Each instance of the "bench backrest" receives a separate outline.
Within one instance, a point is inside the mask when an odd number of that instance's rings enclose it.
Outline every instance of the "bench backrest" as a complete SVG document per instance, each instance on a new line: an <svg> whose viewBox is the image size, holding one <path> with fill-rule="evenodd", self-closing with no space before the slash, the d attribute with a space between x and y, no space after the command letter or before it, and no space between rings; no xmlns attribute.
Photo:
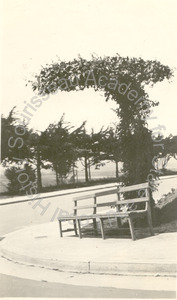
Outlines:
<svg viewBox="0 0 177 300"><path fill-rule="evenodd" d="M117 195L118 189L117 187L109 189L108 189L108 190L95 193L91 194L83 195L85 196L76 197L73 199L74 203L74 215L77 215L78 210L85 210L90 209L92 210L92 214L96 214L98 211L97 209L100 207L110 207L116 205L117 198L116 200L105 201L107 202L102 201L100 204L97 198L109 195ZM83 204L83 200L88 200L89 198L89 204L86 205L82 204L80 206L80 202L81 200ZM79 201L79 206L78 204Z"/></svg>
<svg viewBox="0 0 177 300"><path fill-rule="evenodd" d="M122 204L125 206L125 205L129 206L129 210L130 208L132 204L134 205L135 203L135 207L133 208L132 209L137 209L138 204L137 206L136 204L143 203L145 204L145 206L143 210L145 210L149 211L150 209L150 193L149 182L145 183L129 186L120 187L118 190L118 211L119 211ZM136 196L132 197L133 193Z"/></svg>
<svg viewBox="0 0 177 300"><path fill-rule="evenodd" d="M83 210L91 209L93 215L98 213L98 208L103 207L115 207L117 212L121 212L123 208L125 211L125 209L129 210L130 208L129 204L145 203L145 208L142 210L146 210L150 212L150 202L149 185L148 183L145 183L136 185L131 186L121 187L118 186L114 188L110 188L105 191L103 191L78 197L73 198L74 204L74 215L78 215L78 210ZM109 201L105 201L107 202L101 201L99 204L98 198L101 197L106 196L109 195L115 195L116 197ZM138 196L135 198L129 197L129 194L127 198L127 193L132 194L130 193L137 191ZM80 205L80 201L88 200L89 198L89 204L85 205ZM79 206L78 204L79 201Z"/></svg>

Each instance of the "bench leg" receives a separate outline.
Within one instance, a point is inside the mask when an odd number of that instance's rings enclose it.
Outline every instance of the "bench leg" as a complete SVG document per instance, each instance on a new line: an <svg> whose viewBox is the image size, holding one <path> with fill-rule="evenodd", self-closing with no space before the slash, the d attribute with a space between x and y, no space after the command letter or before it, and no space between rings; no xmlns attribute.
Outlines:
<svg viewBox="0 0 177 300"><path fill-rule="evenodd" d="M120 228L121 228L121 220L118 218L116 218L117 227Z"/></svg>
<svg viewBox="0 0 177 300"><path fill-rule="evenodd" d="M96 219L93 219L93 227L97 234L97 228Z"/></svg>
<svg viewBox="0 0 177 300"><path fill-rule="evenodd" d="M152 220L151 215L148 214L147 217L149 227L151 235L153 236L154 234L152 223Z"/></svg>
<svg viewBox="0 0 177 300"><path fill-rule="evenodd" d="M82 237L81 228L80 224L80 220L77 220L78 227L79 235L80 240Z"/></svg>
<svg viewBox="0 0 177 300"><path fill-rule="evenodd" d="M78 235L77 230L76 220L73 220L74 229L76 237Z"/></svg>
<svg viewBox="0 0 177 300"><path fill-rule="evenodd" d="M59 227L60 233L60 237L63 237L62 230L62 223L59 219Z"/></svg>
<svg viewBox="0 0 177 300"><path fill-rule="evenodd" d="M105 239L104 226L103 220L104 219L100 218L100 222L101 230L102 238Z"/></svg>
<svg viewBox="0 0 177 300"><path fill-rule="evenodd" d="M129 216L128 220L131 234L132 240L136 240L136 238L135 234L133 221L131 217Z"/></svg>

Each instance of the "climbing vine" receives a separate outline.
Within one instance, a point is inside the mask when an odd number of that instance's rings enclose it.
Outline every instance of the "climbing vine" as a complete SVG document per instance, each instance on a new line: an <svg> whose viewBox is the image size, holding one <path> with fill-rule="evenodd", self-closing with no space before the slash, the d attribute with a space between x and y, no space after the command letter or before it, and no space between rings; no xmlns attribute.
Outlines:
<svg viewBox="0 0 177 300"><path fill-rule="evenodd" d="M44 66L31 84L34 91L41 95L53 94L58 92L58 90L66 92L83 90L87 88L92 88L96 91L103 91L107 102L110 99L116 101L118 107L116 111L119 118L119 149L116 150L120 152L121 159L124 163L125 176L124 181L127 185L146 181L148 172L152 167L151 163L153 155L153 144L151 138L151 132L146 128L147 118L149 115L152 107L158 105L158 101L152 101L149 97L145 90L145 85L153 85L166 79L170 79L173 75L173 71L168 67L155 60L145 60L138 58L121 57L119 54L113 57L106 56L104 57L92 56L89 61L81 57L67 62L60 61Z"/></svg>

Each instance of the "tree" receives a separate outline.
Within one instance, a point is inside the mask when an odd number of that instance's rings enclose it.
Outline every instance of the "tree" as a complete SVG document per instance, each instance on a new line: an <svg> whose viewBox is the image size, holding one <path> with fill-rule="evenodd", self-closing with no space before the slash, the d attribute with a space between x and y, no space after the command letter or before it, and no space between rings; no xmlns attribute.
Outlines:
<svg viewBox="0 0 177 300"><path fill-rule="evenodd" d="M5 167L6 163L7 164L14 162L22 162L27 159L31 157L31 154L29 145L28 140L29 140L30 132L27 127L25 123L19 123L18 119L15 112L15 106L10 112L7 117L1 116L1 138L2 142L1 149L1 161Z"/></svg>
<svg viewBox="0 0 177 300"><path fill-rule="evenodd" d="M12 164L16 163L17 169L19 168L19 164L23 165L24 164L32 164L36 165L37 173L37 189L39 193L42 188L41 173L41 165L42 163L40 157L40 136L27 127L26 123L18 119L17 114L14 107L6 118L3 116L1 116L2 147L1 150L1 161L3 165L7 167ZM15 167L8 171L14 173Z"/></svg>
<svg viewBox="0 0 177 300"><path fill-rule="evenodd" d="M153 168L152 162L154 155L153 150L153 141L151 137L151 131L144 127L140 127L133 133L129 132L126 136L120 135L121 152L123 153L123 169L125 173L124 177L124 181L126 185L142 183L147 181L148 172Z"/></svg>
<svg viewBox="0 0 177 300"><path fill-rule="evenodd" d="M150 100L148 95L145 90L145 86L149 84L152 85L165 79L170 79L173 74L172 70L168 67L155 60L144 60L140 58L131 58L118 56L111 57L104 57L104 58L93 56L91 60L87 60L80 57L68 62L57 62L42 68L41 72L36 77L32 85L33 90L38 92L38 94L42 95L54 93L58 90L66 91L79 90L83 90L86 88L93 88L97 91L104 91L106 102L110 99L114 100L118 105L117 113L120 119L119 128L119 133L122 152L122 157L126 174L124 181L127 184L142 183L146 178L151 167L151 158L152 144L147 130L145 130L146 120L153 106L158 105L158 103ZM136 144L137 154L131 155L129 148ZM141 139L145 142L143 143L139 140ZM147 141L143 140L147 137Z"/></svg>
<svg viewBox="0 0 177 300"><path fill-rule="evenodd" d="M37 182L37 189L38 193L40 193L42 189L42 183L41 168L44 167L41 157L42 154L41 153L44 147L41 142L41 135L36 132L32 131L31 132L29 139L29 143L32 155L32 157L31 161L35 166L36 164Z"/></svg>
<svg viewBox="0 0 177 300"><path fill-rule="evenodd" d="M122 161L121 142L120 144L119 129L118 124L115 124L115 126L109 128L109 132L108 136L105 140L103 147L103 148L107 155L106 154L105 159L108 159L115 162L116 170L116 176L117 180L119 178L119 174L118 163Z"/></svg>
<svg viewBox="0 0 177 300"><path fill-rule="evenodd" d="M163 171L166 168L167 164L172 157L175 159L177 159L177 136L174 136L170 134L168 137L164 138L160 134L156 139L156 145L155 150L156 158L157 165L159 160L160 160L162 168Z"/></svg>
<svg viewBox="0 0 177 300"><path fill-rule="evenodd" d="M14 114L14 112L15 106L10 112L6 119L2 114L1 117L1 162L3 162L5 160L9 159L11 153L10 152L10 148L8 144L8 141L10 137L14 135L14 125L13 125L15 121Z"/></svg>
<svg viewBox="0 0 177 300"><path fill-rule="evenodd" d="M102 160L106 160L106 154L104 151L104 142L108 133L107 129L103 130L103 128L100 129L100 131L96 132L94 132L93 128L90 134L87 133L86 128L84 127L81 134L80 135L78 140L76 141L75 146L76 148L81 162L84 167L85 173L85 181L87 182L92 179L91 178L91 172L90 168L95 165L96 168L99 168L102 164L103 166Z"/></svg>
<svg viewBox="0 0 177 300"><path fill-rule="evenodd" d="M8 192L13 195L20 195L25 193L25 190L22 184L20 183L26 178L24 177L28 177L28 181L35 182L36 178L34 169L32 167L27 164L23 165L25 166L11 166L5 170L5 175L9 181L7 185ZM24 172L26 173L22 173L22 171ZM22 177L19 177L20 176Z"/></svg>
<svg viewBox="0 0 177 300"><path fill-rule="evenodd" d="M82 129L82 125L76 129L71 132L72 126L64 121L64 114L57 124L50 124L46 130L42 133L41 138L41 142L43 146L42 153L42 159L52 163L52 166L55 171L56 175L56 179L57 185L63 182L69 173L75 166L75 162L78 157L78 153L75 147L75 139L78 139L78 135L80 134L80 130Z"/></svg>

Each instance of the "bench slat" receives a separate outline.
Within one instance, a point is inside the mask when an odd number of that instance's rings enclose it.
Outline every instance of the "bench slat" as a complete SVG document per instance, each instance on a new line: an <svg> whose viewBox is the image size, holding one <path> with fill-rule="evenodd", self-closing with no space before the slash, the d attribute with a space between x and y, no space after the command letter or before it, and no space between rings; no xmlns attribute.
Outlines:
<svg viewBox="0 0 177 300"><path fill-rule="evenodd" d="M120 205L132 203L133 203L148 202L149 200L149 198L147 197L144 197L140 198L136 198L124 200L116 201L116 204Z"/></svg>
<svg viewBox="0 0 177 300"><path fill-rule="evenodd" d="M102 207L107 206L116 205L116 201L112 201L108 202L102 203L97 203L97 207Z"/></svg>
<svg viewBox="0 0 177 300"><path fill-rule="evenodd" d="M90 205L78 206L74 206L74 210L83 209L92 208L97 207L96 203L95 205L93 204L94 205Z"/></svg>
<svg viewBox="0 0 177 300"><path fill-rule="evenodd" d="M78 201L87 199L91 198L98 197L106 195L115 194L118 192L118 189L116 188L113 189L96 193L92 194L89 194L73 198L72 202L73 201Z"/></svg>
<svg viewBox="0 0 177 300"><path fill-rule="evenodd" d="M131 186L121 187L119 188L118 192L121 193L125 192L138 190L141 189L147 189L149 186L148 181L147 183L139 184Z"/></svg>
<svg viewBox="0 0 177 300"><path fill-rule="evenodd" d="M104 196L112 194L117 194L118 190L117 188L112 190L99 192L94 195L97 197Z"/></svg>
<svg viewBox="0 0 177 300"><path fill-rule="evenodd" d="M58 217L58 220L63 221L75 220L80 219L82 220L102 218L105 219L121 217L120 218L128 217L129 215L138 214L143 214L148 212L144 210L139 210L141 211L135 211L119 212L107 213L91 214L87 215L75 216L68 218L62 217Z"/></svg>
<svg viewBox="0 0 177 300"><path fill-rule="evenodd" d="M71 201L76 201L83 200L91 198L94 198L95 196L95 194L86 194L88 195L84 195L79 197L72 198L74 199Z"/></svg>
<svg viewBox="0 0 177 300"><path fill-rule="evenodd" d="M98 207L102 207L107 206L116 205L116 202L114 201L110 201L112 202L99 203L91 205L78 206L74 206L74 210L81 209L94 208Z"/></svg>

